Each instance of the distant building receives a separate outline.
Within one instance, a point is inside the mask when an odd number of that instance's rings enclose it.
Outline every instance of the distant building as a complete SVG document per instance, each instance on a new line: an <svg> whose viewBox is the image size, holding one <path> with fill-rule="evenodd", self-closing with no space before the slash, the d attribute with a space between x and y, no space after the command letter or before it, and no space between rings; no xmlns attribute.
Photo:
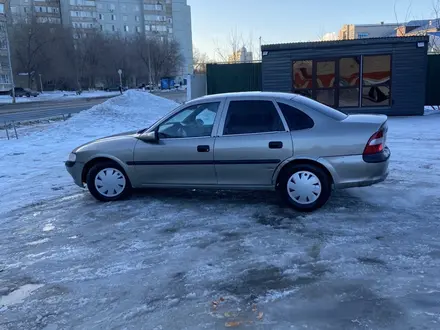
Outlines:
<svg viewBox="0 0 440 330"><path fill-rule="evenodd" d="M180 45L183 58L183 65L179 71L179 75L193 74L193 66L192 34L191 23L191 9L186 0L51 0L9 0L11 17L16 21L20 19L28 20L31 16L35 16L38 22L47 23L62 24L67 27L72 27L76 32L74 37L79 38L86 37L88 32L96 30L111 34L117 33L123 36L131 36L135 34L143 34L147 37L154 37L163 40L176 40Z"/></svg>
<svg viewBox="0 0 440 330"><path fill-rule="evenodd" d="M414 20L403 24L396 29L396 33L395 35L400 37L405 36L418 36L429 35L429 41L428 52L433 53L440 53L440 37L439 33L440 29L440 19L427 19L425 20Z"/></svg>
<svg viewBox="0 0 440 330"><path fill-rule="evenodd" d="M0 91L6 91L12 88L11 78L10 73L11 73L9 65L8 55L8 51L7 47L8 47L6 35L6 18L5 14L6 10L6 0L0 0Z"/></svg>
<svg viewBox="0 0 440 330"><path fill-rule="evenodd" d="M373 38L388 37L394 33L399 26L398 24L385 24L383 21L379 24L357 24L359 25L351 24L345 24L341 29L338 34L338 40L349 40L367 38Z"/></svg>
<svg viewBox="0 0 440 330"><path fill-rule="evenodd" d="M231 55L228 58L228 62L231 63L249 63L253 61L253 54L252 52L248 52L246 48L243 46L240 50L235 52Z"/></svg>

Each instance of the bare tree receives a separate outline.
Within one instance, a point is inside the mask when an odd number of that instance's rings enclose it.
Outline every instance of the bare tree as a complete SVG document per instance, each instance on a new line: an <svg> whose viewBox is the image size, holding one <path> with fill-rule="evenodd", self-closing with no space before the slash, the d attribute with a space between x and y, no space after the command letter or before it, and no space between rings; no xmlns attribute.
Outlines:
<svg viewBox="0 0 440 330"><path fill-rule="evenodd" d="M164 39L163 41L158 38L147 38L140 36L135 40L136 52L138 57L143 63L149 77L149 82L154 84L158 83L160 78L170 76L176 75L183 62L183 58L181 54L179 45L176 41Z"/></svg>
<svg viewBox="0 0 440 330"><path fill-rule="evenodd" d="M206 65L209 61L209 57L206 53L202 53L198 48L193 45L193 60L194 72L197 73L205 73L206 71Z"/></svg>
<svg viewBox="0 0 440 330"><path fill-rule="evenodd" d="M239 50L244 46L244 40L242 34L237 31L237 28L232 30L228 36L226 43L222 44L217 41L219 40L214 40L215 48L215 56L219 58L223 62L230 62L234 63L239 62L240 58L239 54Z"/></svg>
<svg viewBox="0 0 440 330"><path fill-rule="evenodd" d="M39 23L33 18L30 23L22 22L17 22L10 27L11 45L14 70L16 72L26 74L28 78L28 87L31 87L33 76L42 70L42 68L50 62L50 58L48 55L48 51L57 40L60 35L56 32L59 28L58 26L47 23Z"/></svg>

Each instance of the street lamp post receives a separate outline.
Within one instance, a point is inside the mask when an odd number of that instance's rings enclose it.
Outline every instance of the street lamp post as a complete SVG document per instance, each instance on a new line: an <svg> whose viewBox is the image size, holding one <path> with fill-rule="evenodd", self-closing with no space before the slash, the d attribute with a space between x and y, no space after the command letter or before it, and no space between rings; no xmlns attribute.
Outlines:
<svg viewBox="0 0 440 330"><path fill-rule="evenodd" d="M122 88L122 69L119 69L118 71L120 83L120 87Z"/></svg>
<svg viewBox="0 0 440 330"><path fill-rule="evenodd" d="M12 99L12 103L16 104L15 87L14 78L12 65L10 47L9 38L8 34L8 30L6 25L5 23L4 28L6 36L6 41L8 57L8 62L10 70L11 88Z"/></svg>
<svg viewBox="0 0 440 330"><path fill-rule="evenodd" d="M40 88L42 95L43 93L43 86L42 79L42 75L40 72L39 76L40 84Z"/></svg>

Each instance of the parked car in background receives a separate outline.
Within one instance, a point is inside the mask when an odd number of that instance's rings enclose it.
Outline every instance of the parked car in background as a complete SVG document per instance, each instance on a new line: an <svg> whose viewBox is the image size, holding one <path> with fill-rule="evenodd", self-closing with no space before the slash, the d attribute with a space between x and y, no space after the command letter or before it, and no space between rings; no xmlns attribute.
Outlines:
<svg viewBox="0 0 440 330"><path fill-rule="evenodd" d="M100 201L113 201L127 196L132 188L151 187L174 188L255 189L277 190L293 208L303 211L316 210L327 202L333 189L366 186L381 182L387 177L390 152L386 145L387 117L383 115L348 115L306 97L292 94L264 92L248 92L205 96L182 105L149 128L117 135L97 140L76 148L70 155L66 165L76 184L82 187L86 184L91 194Z"/></svg>
<svg viewBox="0 0 440 330"><path fill-rule="evenodd" d="M110 92L119 92L120 90L120 86L116 85L114 86L112 86L104 88L105 91ZM126 87L122 87L122 91L125 91L129 89Z"/></svg>
<svg viewBox="0 0 440 330"><path fill-rule="evenodd" d="M14 89L15 91L15 96L18 97L37 97L40 93L36 91L32 90L28 88L15 87ZM10 91L10 95L12 96L12 91Z"/></svg>

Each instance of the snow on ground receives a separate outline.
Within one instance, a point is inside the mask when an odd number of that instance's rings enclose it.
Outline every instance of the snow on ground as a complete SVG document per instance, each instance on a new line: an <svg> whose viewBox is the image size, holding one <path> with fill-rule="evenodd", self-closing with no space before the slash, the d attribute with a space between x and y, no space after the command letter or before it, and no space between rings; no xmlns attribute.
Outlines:
<svg viewBox="0 0 440 330"><path fill-rule="evenodd" d="M78 99L90 98L107 97L112 96L119 95L119 92L92 91L85 91L80 95L76 95L76 92L66 91L46 91L43 93L36 97L17 97L16 100L17 103L33 102L52 101ZM0 104L12 104L12 97L5 95L0 95Z"/></svg>
<svg viewBox="0 0 440 330"><path fill-rule="evenodd" d="M24 137L17 140L1 141L2 146L0 154L0 190L6 192L0 195L0 213L7 211L25 204L34 203L46 198L61 195L72 190L71 178L66 176L64 162L71 150L80 145L94 139L129 130L145 128L177 106L174 102L146 93L134 91L126 91L123 96L111 99L86 111L79 113L69 120L57 123L33 134Z"/></svg>
<svg viewBox="0 0 440 330"><path fill-rule="evenodd" d="M388 143L392 151L391 173L387 181L376 186L336 192L324 208L312 214L300 214L280 205L275 195L269 192L153 191L138 192L131 200L105 204L96 202L89 194L74 186L61 163L74 146L96 137L138 127L169 110L175 104L147 94L129 93L22 140L1 142L0 167L0 238L0 329L220 329L239 323L243 329L438 329L440 321L440 250L439 233L440 223L439 172L440 115L389 119Z"/></svg>

